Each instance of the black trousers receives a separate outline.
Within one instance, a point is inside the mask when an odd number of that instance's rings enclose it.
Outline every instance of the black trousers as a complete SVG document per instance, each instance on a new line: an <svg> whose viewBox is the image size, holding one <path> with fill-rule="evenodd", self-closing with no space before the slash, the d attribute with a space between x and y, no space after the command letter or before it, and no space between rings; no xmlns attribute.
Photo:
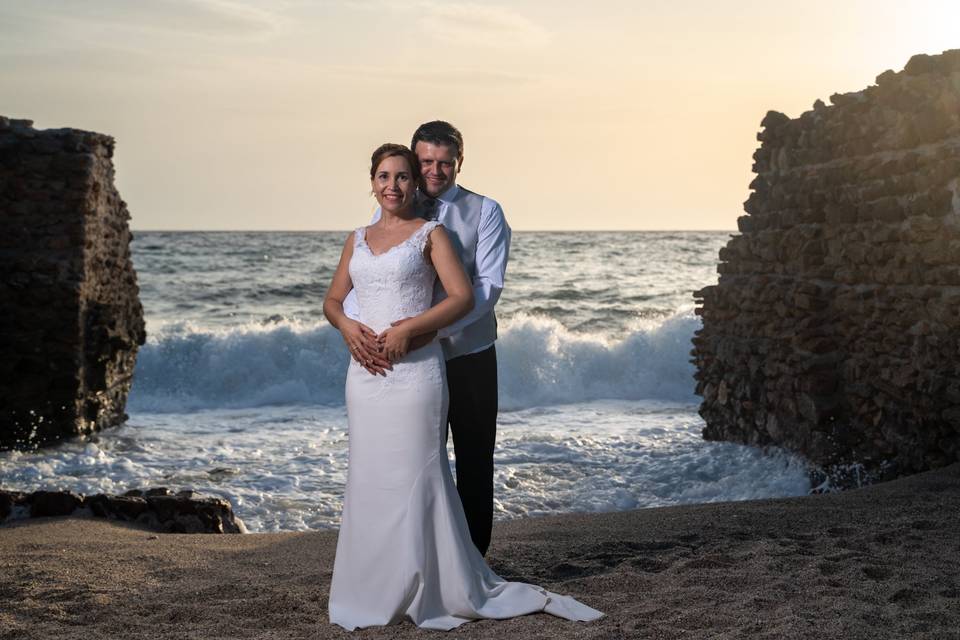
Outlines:
<svg viewBox="0 0 960 640"><path fill-rule="evenodd" d="M490 544L493 515L493 457L496 435L496 424L498 408L496 351L494 345L483 351L454 358L446 362L447 379L449 392L448 435L452 432L456 459L456 484L469 527L472 540L481 553L485 554Z"/></svg>

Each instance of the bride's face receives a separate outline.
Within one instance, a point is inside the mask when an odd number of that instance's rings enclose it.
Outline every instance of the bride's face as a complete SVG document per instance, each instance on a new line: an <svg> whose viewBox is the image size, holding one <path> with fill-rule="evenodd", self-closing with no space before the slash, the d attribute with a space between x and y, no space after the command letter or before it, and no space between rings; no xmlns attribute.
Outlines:
<svg viewBox="0 0 960 640"><path fill-rule="evenodd" d="M372 182L372 190L380 206L383 211L398 212L412 206L416 187L407 159L401 156L390 156L381 161L376 170Z"/></svg>

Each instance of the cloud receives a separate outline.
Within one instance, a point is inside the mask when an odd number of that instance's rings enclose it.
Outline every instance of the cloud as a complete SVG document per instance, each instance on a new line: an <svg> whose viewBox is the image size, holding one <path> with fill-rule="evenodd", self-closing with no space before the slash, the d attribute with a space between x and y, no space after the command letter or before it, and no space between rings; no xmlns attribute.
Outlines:
<svg viewBox="0 0 960 640"><path fill-rule="evenodd" d="M162 0L172 10L159 12L160 21L151 22L153 28L177 31L192 31L198 34L246 38L274 35L280 26L279 14L254 6L223 0ZM148 3L132 3L146 12Z"/></svg>
<svg viewBox="0 0 960 640"><path fill-rule="evenodd" d="M212 38L259 39L273 35L281 24L277 14L255 6L227 0L152 0L148 2L131 2L127 0L99 0L95 2L77 2L73 0L50 0L42 3L24 3L0 10L0 20L13 32L19 31L18 27L43 32L59 32L69 36L91 30L124 38L143 33L190 35Z"/></svg>
<svg viewBox="0 0 960 640"><path fill-rule="evenodd" d="M335 76L346 80L355 79L374 80L380 83L393 83L404 85L412 83L427 86L447 87L456 85L475 86L479 83L488 86L517 86L539 82L543 76L512 72L500 71L476 67L455 67L434 71L411 68L402 70L386 69L380 66L366 65L310 65L303 67L319 75Z"/></svg>
<svg viewBox="0 0 960 640"><path fill-rule="evenodd" d="M61 78L65 75L76 74L127 74L128 80L142 74L148 68L153 75L157 73L153 57L137 49L115 46L106 43L102 46L83 47L62 45L56 50L40 50L21 52L7 52L0 50L0 63L7 74L14 70L17 76L23 79L30 78L29 74L37 74L31 79L35 82L42 77Z"/></svg>
<svg viewBox="0 0 960 640"><path fill-rule="evenodd" d="M515 47L532 48L542 46L549 41L549 33L544 27L506 8L468 3L462 4L454 4L428 2L419 4L421 14L420 24L429 34L451 43L495 47Z"/></svg>
<svg viewBox="0 0 960 640"><path fill-rule="evenodd" d="M536 48L550 41L549 31L535 22L506 7L473 3L440 2L433 0L409 1L401 0L342 0L342 6L357 10L372 11L389 11L406 14L413 13L421 29L430 37L455 44L496 48Z"/></svg>

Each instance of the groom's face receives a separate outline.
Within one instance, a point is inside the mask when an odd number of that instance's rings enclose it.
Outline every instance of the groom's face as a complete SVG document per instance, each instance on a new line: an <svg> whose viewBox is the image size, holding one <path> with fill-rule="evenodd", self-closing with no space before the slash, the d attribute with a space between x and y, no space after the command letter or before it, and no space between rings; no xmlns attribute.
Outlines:
<svg viewBox="0 0 960 640"><path fill-rule="evenodd" d="M422 189L429 197L437 197L454 184L456 177L459 172L461 163L455 148L449 145L438 145L423 141L417 141L414 151L420 162L422 177Z"/></svg>

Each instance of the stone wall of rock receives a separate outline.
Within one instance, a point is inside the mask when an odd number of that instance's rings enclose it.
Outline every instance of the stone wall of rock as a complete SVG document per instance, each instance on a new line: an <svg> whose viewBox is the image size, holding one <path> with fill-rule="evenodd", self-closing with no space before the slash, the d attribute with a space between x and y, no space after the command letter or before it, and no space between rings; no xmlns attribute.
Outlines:
<svg viewBox="0 0 960 640"><path fill-rule="evenodd" d="M0 213L4 227L0 236L0 298L4 306L0 318L0 449L31 448L122 422L138 346L146 340L143 316L130 251L129 211L114 186L113 139L105 135L72 129L35 130L30 121L0 117Z"/></svg>
<svg viewBox="0 0 960 640"><path fill-rule="evenodd" d="M831 96L831 107L818 100L812 109L793 119L772 111L762 120L750 194L736 234L720 252L719 283L696 292L703 325L692 342L706 439L786 446L836 474L851 466L877 479L939 467L960 459L960 49L935 56L915 55L901 72L885 71L865 90Z"/></svg>
<svg viewBox="0 0 960 640"><path fill-rule="evenodd" d="M219 497L205 496L188 489L174 493L164 486L145 490L131 489L122 495L100 494L85 496L67 490L23 492L0 490L0 525L32 517L85 516L132 522L164 533L247 533L245 525L233 512L231 502Z"/></svg>

